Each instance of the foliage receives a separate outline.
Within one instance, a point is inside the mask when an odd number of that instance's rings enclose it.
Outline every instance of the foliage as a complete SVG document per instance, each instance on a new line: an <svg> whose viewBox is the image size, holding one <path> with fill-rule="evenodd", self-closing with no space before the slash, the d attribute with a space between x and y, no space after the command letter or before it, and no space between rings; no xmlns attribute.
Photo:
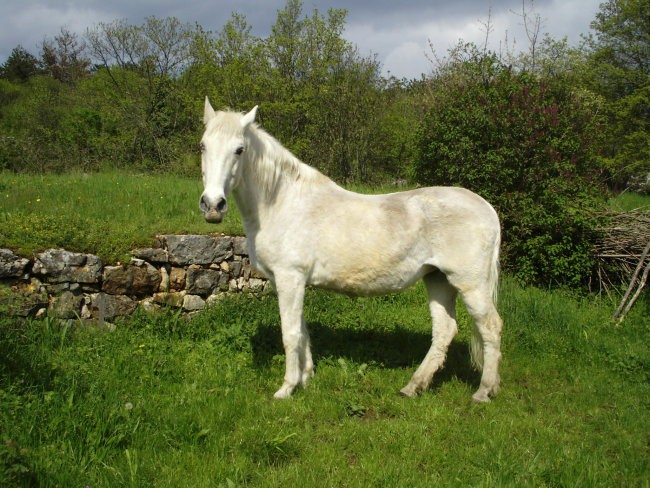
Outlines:
<svg viewBox="0 0 650 488"><path fill-rule="evenodd" d="M97 23L82 37L64 28L54 38L43 41L39 59L18 45L0 69L0 168L18 172L33 172L122 168L197 176L198 169L195 147L201 131L200 112L203 99L208 94L214 106L245 110L259 104L261 124L301 158L341 182L383 182L411 176L417 147L414 130L439 94L427 95L423 80L383 79L377 58L361 56L355 46L344 38L347 11L340 9L304 13L301 0L289 0L278 13L267 38L257 37L245 17L235 12L218 32L205 31L200 25L182 24L178 19L149 17L139 26L123 20ZM562 40L540 35L540 17L523 9L520 15L531 45L524 54L507 53L505 57L515 73L526 72L572 88L573 92L609 118L610 124L599 127L606 142L604 153L607 171L613 183L626 181L629 176L644 171L649 161L647 133L647 26L643 20L647 7L642 0L611 0L603 5L592 26L596 34L586 38L589 55ZM426 81L435 91L444 84L438 71ZM464 62L482 72L481 60L468 58Z"/></svg>
<svg viewBox="0 0 650 488"><path fill-rule="evenodd" d="M88 69L90 65L90 61L84 54L85 48L85 44L79 40L77 35L64 28L62 28L60 33L52 39L43 41L42 48L41 61L42 71L52 77L63 83L73 84L88 75Z"/></svg>
<svg viewBox="0 0 650 488"><path fill-rule="evenodd" d="M593 32L585 39L589 54L589 68L585 73L586 82L608 100L609 129L607 133L607 154L612 184L625 187L631 177L639 175L646 177L650 170L650 69L650 5L646 0L608 0L600 5L600 9L591 25Z"/></svg>
<svg viewBox="0 0 650 488"><path fill-rule="evenodd" d="M140 312L109 331L87 323L50 320L19 322L0 316L0 484L11 486L179 486L232 486L643 486L647 477L648 387L647 304L633 313L622 328L611 327L609 308L602 303L575 299L566 293L524 289L505 279L500 295L505 324L502 393L489 405L471 405L469 398L479 379L468 362L469 318L462 306L458 308L460 334L451 347L446 365L430 390L414 400L397 395L430 345L430 325L423 286L397 296L354 300L318 291L307 291L305 311L318 369L309 387L284 403L270 398L282 377L283 360L276 300L269 296L258 301L232 297L189 319L172 312L150 315Z"/></svg>
<svg viewBox="0 0 650 488"><path fill-rule="evenodd" d="M38 60L22 46L19 45L14 48L5 62L0 69L0 78L7 80L14 83L22 83L39 73L39 69Z"/></svg>
<svg viewBox="0 0 650 488"><path fill-rule="evenodd" d="M363 58L352 44L343 39L346 10L330 9L325 16L315 9L311 15L303 15L301 1L291 0L280 11L268 39L256 38L245 18L237 13L215 34L170 18L147 17L142 25L132 25L124 20L97 23L82 40L65 29L52 40L44 40L38 76L30 75L28 53L19 50L7 61L2 77L10 81L0 87L0 168L21 172L88 170L119 168L198 175L195 147L201 132L200 116L203 99L207 94L215 106L246 110L260 104L260 117L265 127L301 158L339 180L379 181L401 164L383 142L402 135L389 135L381 114L391 105L382 97L383 81L379 75L379 63L373 58ZM16 71L25 72L19 81L29 86L16 88ZM52 112L43 118L43 110Z"/></svg>
<svg viewBox="0 0 650 488"><path fill-rule="evenodd" d="M468 44L459 52L464 56L448 66L432 82L432 106L422 125L418 141L419 155L415 168L416 179L421 184L460 185L478 192L494 205L501 217L504 230L505 266L526 282L576 285L589 279L593 264L591 245L597 225L594 210L602 206L599 183L598 148L601 123L591 94L573 88L558 78L539 78L525 72L516 73L499 63L496 55L481 53Z"/></svg>

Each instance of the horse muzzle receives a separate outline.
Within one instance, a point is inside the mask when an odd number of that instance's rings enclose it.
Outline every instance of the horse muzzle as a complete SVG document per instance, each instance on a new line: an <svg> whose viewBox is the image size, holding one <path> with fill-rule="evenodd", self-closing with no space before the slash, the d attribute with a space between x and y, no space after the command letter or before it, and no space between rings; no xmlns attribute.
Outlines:
<svg viewBox="0 0 650 488"><path fill-rule="evenodd" d="M205 220L210 223L221 223L227 210L227 200L223 197L219 197L215 202L209 201L211 200L204 195L202 195L199 204L199 208L204 214Z"/></svg>
<svg viewBox="0 0 650 488"><path fill-rule="evenodd" d="M204 213L204 217L207 223L218 223L222 222L224 214L223 212L219 212L213 209L209 211Z"/></svg>

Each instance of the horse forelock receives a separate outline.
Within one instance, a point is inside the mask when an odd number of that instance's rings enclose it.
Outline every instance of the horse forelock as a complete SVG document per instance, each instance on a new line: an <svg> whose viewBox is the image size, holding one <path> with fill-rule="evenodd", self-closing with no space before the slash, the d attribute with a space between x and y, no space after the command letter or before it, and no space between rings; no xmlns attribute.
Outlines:
<svg viewBox="0 0 650 488"><path fill-rule="evenodd" d="M241 118L241 114L233 111L219 111L212 119L207 122L205 130L205 135L210 136L220 134L228 136L240 136L244 132L240 122Z"/></svg>

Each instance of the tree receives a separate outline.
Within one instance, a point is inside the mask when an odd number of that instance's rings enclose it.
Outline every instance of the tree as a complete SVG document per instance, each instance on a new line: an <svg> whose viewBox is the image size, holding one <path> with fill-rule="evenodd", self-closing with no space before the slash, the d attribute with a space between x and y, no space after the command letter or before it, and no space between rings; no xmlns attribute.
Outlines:
<svg viewBox="0 0 650 488"><path fill-rule="evenodd" d="M607 155L612 181L615 185L624 185L631 176L650 172L650 3L646 0L608 0L600 5L600 9L591 25L594 32L584 39L590 52L590 71L587 77L591 87L609 100L610 129L607 144Z"/></svg>
<svg viewBox="0 0 650 488"><path fill-rule="evenodd" d="M90 61L85 55L85 44L79 41L78 36L65 28L62 28L59 34L52 39L43 41L41 52L41 64L43 68L43 72L64 83L73 84L77 82L88 75L88 70L90 65Z"/></svg>
<svg viewBox="0 0 650 488"><path fill-rule="evenodd" d="M387 84L382 78L376 57L362 57L354 46L343 38L347 12L339 9L304 14L300 0L289 0L279 12L269 38L257 38L244 16L235 13L217 33L203 30L200 25L190 26L172 18L147 18L141 25L132 25L125 20L99 23L87 31L83 40L64 28L58 36L43 43L41 66L47 76L23 75L24 86L3 79L0 83L0 164L15 171L32 171L43 166L54 171L74 167L90 170L104 166L142 170L197 172L195 147L202 127L198 115L206 94L216 106L247 111L258 104L261 123L306 162L341 180L380 180L387 173L404 175L403 157L410 161L413 145L410 136L415 115L408 90L393 83L390 96L385 96ZM14 56L5 66L40 66L26 56ZM399 114L408 113L408 123L401 123ZM33 73L30 69L2 71ZM397 138L391 131L394 127L400 128Z"/></svg>
<svg viewBox="0 0 650 488"><path fill-rule="evenodd" d="M160 169L169 168L178 156L170 143L170 137L177 131L196 125L190 122L188 99L184 94L181 85L186 81L181 75L189 64L191 57L190 47L194 32L193 27L181 23L177 18L164 18L148 17L142 26L129 25L125 20L118 20L111 23L100 23L87 31L89 50L101 72L107 76L101 79L111 81L104 94L122 109L122 120L127 131L135 133L132 139L132 158L146 167Z"/></svg>
<svg viewBox="0 0 650 488"><path fill-rule="evenodd" d="M20 45L14 48L5 62L0 69L0 78L16 83L22 83L39 73L39 64L37 58L35 57Z"/></svg>
<svg viewBox="0 0 650 488"><path fill-rule="evenodd" d="M301 19L302 11L302 2L299 0L288 0L284 8L278 11L276 22L272 25L272 33L269 39L269 54L274 67L278 70L280 77L293 86L295 82L301 78L303 74L300 69L300 47L305 21Z"/></svg>
<svg viewBox="0 0 650 488"><path fill-rule="evenodd" d="M373 141L373 134L377 134L381 105L380 100L382 84L378 63L374 57L362 58L354 46L342 37L347 11L340 9L329 9L325 16L315 8L310 16L303 16L301 1L289 0L284 9L280 10L268 41L269 55L273 72L269 125L282 140L304 160L340 180L370 179L371 175L369 162L379 159L380 167L382 157Z"/></svg>

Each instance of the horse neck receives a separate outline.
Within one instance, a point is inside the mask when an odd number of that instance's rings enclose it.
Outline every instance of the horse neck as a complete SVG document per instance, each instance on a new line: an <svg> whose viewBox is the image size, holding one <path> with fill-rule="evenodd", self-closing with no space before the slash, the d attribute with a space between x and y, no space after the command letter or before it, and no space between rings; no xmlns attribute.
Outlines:
<svg viewBox="0 0 650 488"><path fill-rule="evenodd" d="M242 168L241 179L239 184L233 193L248 234L255 231L283 194L296 186L303 173L310 173L314 170L300 162L292 153L271 136L259 128L251 127L250 132L249 148L247 152L248 158Z"/></svg>

